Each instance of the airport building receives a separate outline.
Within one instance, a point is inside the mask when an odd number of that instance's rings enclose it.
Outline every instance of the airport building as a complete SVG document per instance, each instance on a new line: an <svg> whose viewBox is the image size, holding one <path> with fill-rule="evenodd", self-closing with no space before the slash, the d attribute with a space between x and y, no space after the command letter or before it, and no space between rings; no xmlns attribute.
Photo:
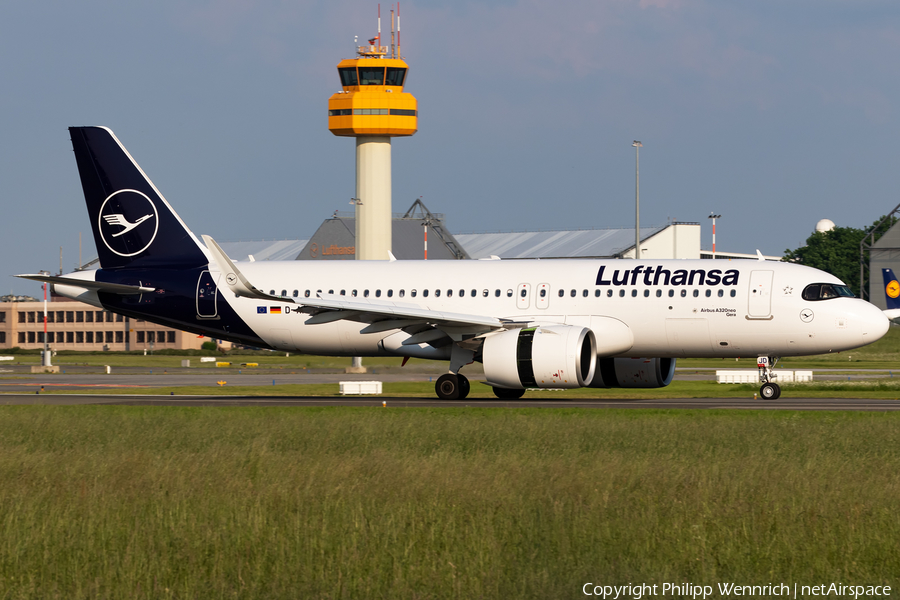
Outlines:
<svg viewBox="0 0 900 600"><path fill-rule="evenodd" d="M207 338L199 338L193 334L122 316L76 301L54 297L47 305L47 340L52 350L109 351L179 349L198 349ZM44 349L44 302L33 299L0 302L0 348Z"/></svg>
<svg viewBox="0 0 900 600"><path fill-rule="evenodd" d="M504 259L634 258L634 228L470 233L451 233L443 214L430 212L418 199L406 213L394 213L392 221L392 253L397 260L487 259L493 257ZM263 242L224 242L220 245L233 260L352 260L356 258L356 240L355 213L336 213L324 221L310 239ZM641 227L641 259L759 259L757 254L701 250L701 223L675 221L664 225ZM780 256L766 256L765 260L781 260Z"/></svg>
<svg viewBox="0 0 900 600"><path fill-rule="evenodd" d="M884 279L882 269L887 268L894 270L895 274L900 273L900 231L900 227L895 225L873 244L869 250L868 281L868 300L883 310L888 309L884 291L887 283Z"/></svg>

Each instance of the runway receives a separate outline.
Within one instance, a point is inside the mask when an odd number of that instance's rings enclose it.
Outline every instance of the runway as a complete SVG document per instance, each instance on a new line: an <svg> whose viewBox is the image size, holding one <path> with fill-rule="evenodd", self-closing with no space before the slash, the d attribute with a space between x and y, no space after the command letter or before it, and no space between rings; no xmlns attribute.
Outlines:
<svg viewBox="0 0 900 600"><path fill-rule="evenodd" d="M545 400L524 398L513 402L494 399L470 399L454 401L379 396L355 397L231 396L210 395L180 396L171 395L87 394L6 394L0 395L0 404L13 405L102 405L212 407L247 406L272 407L337 407L420 408L555 408L591 409L614 408L643 409L732 409L755 410L823 410L846 411L900 411L900 400L843 399L825 398L782 398L767 401L750 399L714 398L626 400L606 399L578 400Z"/></svg>
<svg viewBox="0 0 900 600"><path fill-rule="evenodd" d="M781 397L777 400L745 398L680 398L628 400L611 398L593 399L541 399L542 392L530 392L521 400L507 401L491 398L470 398L458 401L444 401L434 397L420 398L376 396L306 396L222 394L173 395L166 388L190 386L215 387L218 380L228 380L228 385L248 386L262 388L285 384L336 384L341 381L434 381L439 374L417 373L386 373L355 375L328 373L255 372L243 373L172 369L167 372L138 369L128 373L114 374L79 372L51 375L27 373L23 370L0 374L0 404L13 405L118 405L141 406L248 406L319 407L456 408L471 407L494 408L596 408L799 410L886 411L900 410L900 399L853 399ZM694 372L681 374L684 379L711 378L712 374ZM114 389L119 393L104 394L92 393L97 388ZM154 389L157 393L147 394L147 389ZM128 393L132 390L141 389L141 393Z"/></svg>

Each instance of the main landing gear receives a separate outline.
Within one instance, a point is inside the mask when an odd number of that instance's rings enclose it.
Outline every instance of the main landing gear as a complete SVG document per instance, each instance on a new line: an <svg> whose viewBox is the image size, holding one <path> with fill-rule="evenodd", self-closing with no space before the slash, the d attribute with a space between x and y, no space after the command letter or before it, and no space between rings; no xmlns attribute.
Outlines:
<svg viewBox="0 0 900 600"><path fill-rule="evenodd" d="M758 365L760 380L762 383L759 393L761 398L769 400L774 400L779 398L781 394L781 389L779 385L773 381L776 377L774 370L775 365L779 361L778 357L760 356L758 359Z"/></svg>
<svg viewBox="0 0 900 600"><path fill-rule="evenodd" d="M439 377L435 386L435 390L438 397L443 400L456 400L466 398L470 390L470 385L469 381L464 375L460 374L447 373Z"/></svg>
<svg viewBox="0 0 900 600"><path fill-rule="evenodd" d="M450 372L439 377L435 385L435 390L438 397L443 400L457 400L466 398L470 390L470 385L468 379L463 375L458 372L464 365L469 364L474 360L475 353L472 349L464 348L458 343L454 343L451 349Z"/></svg>

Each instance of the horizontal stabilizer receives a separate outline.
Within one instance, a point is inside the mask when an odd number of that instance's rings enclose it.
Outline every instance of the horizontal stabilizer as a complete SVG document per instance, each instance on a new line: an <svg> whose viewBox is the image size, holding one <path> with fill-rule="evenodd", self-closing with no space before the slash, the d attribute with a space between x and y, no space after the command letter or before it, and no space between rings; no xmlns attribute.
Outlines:
<svg viewBox="0 0 900 600"><path fill-rule="evenodd" d="M67 277L35 274L23 274L16 277L48 283L78 287L89 290L120 295L133 295L152 292L157 288L141 286L137 286L100 282L91 280Z"/></svg>

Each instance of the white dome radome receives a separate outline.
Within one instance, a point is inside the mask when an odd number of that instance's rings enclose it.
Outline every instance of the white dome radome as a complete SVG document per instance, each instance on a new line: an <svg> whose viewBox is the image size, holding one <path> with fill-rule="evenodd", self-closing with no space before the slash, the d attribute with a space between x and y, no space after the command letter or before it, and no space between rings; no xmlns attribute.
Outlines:
<svg viewBox="0 0 900 600"><path fill-rule="evenodd" d="M825 218L827 219L822 219L817 222L815 230L816 232L821 233L827 232L833 230L835 227L835 223L829 219Z"/></svg>

